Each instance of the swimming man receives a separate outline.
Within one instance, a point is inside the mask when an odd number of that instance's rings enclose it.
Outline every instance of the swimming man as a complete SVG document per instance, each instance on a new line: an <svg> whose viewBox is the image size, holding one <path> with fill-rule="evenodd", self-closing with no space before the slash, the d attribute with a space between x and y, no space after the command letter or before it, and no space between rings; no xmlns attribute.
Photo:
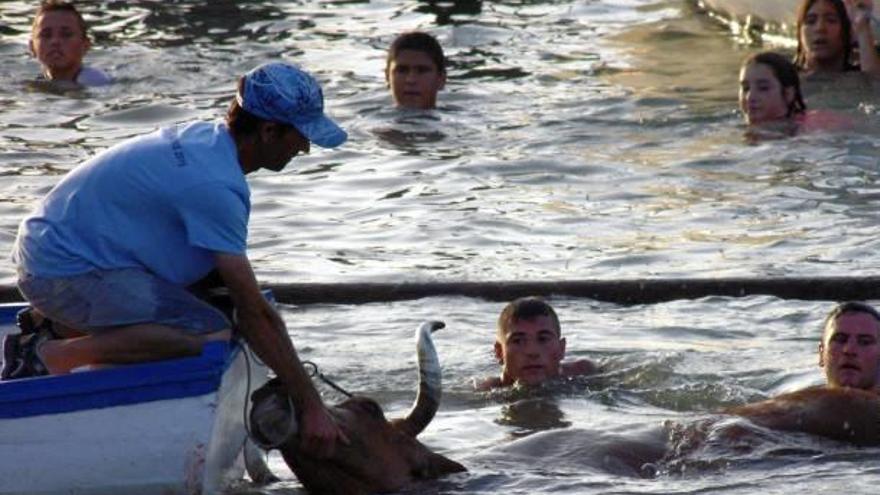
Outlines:
<svg viewBox="0 0 880 495"><path fill-rule="evenodd" d="M527 297L515 300L507 305L502 311L498 320L496 338L494 349L495 355L502 367L500 376L486 379L474 386L479 390L487 390L499 387L505 387L518 383L525 385L537 385L549 379L560 377L594 374L599 368L591 361L584 359L563 363L566 341L561 335L561 328L558 317L553 307L540 298Z"/></svg>

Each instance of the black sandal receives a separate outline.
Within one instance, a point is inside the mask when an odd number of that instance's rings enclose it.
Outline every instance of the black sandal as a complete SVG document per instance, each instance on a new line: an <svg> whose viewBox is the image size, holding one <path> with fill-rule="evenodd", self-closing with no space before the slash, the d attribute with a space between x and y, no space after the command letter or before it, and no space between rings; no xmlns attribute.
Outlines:
<svg viewBox="0 0 880 495"><path fill-rule="evenodd" d="M25 335L17 335L9 336L16 338L17 355L19 362L17 367L2 379L17 379L49 375L48 368L38 354L38 348L45 342L52 338L45 332L39 332ZM6 371L6 367L4 363L4 372ZM4 349L4 358L6 353Z"/></svg>
<svg viewBox="0 0 880 495"><path fill-rule="evenodd" d="M34 317L34 308L30 306L19 311L16 315L16 323L22 335L41 333L46 333L52 339L58 339L60 337L54 328L53 323L49 318L44 316L40 323L36 324Z"/></svg>
<svg viewBox="0 0 880 495"><path fill-rule="evenodd" d="M20 365L21 361L20 357L19 342L20 334L10 334L3 337L3 362L2 369L0 369L0 380L7 380L10 376Z"/></svg>

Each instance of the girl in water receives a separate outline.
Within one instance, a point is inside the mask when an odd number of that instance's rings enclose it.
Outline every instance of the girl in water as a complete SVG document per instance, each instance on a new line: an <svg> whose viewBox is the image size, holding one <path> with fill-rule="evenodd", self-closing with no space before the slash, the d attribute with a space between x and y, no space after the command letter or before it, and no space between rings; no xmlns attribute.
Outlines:
<svg viewBox="0 0 880 495"><path fill-rule="evenodd" d="M773 127L787 134L793 134L797 127L797 119L805 113L806 107L801 93L799 77L796 68L786 57L774 52L761 52L749 56L744 62L740 71L739 106L749 127Z"/></svg>
<svg viewBox="0 0 880 495"><path fill-rule="evenodd" d="M749 127L749 138L790 136L800 132L809 132L819 130L841 130L851 127L851 123L841 116L829 112L807 111L802 93L797 68L787 57L775 52L760 52L747 57L740 69L739 106Z"/></svg>
<svg viewBox="0 0 880 495"><path fill-rule="evenodd" d="M795 64L805 77L859 70L880 78L880 62L875 45L871 22L873 7L873 0L803 0L797 12L797 27L798 43Z"/></svg>

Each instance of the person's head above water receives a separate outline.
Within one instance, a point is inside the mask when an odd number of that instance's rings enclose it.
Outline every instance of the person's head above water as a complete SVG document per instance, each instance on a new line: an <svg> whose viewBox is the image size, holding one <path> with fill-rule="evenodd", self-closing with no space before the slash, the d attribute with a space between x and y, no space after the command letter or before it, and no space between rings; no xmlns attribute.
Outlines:
<svg viewBox="0 0 880 495"><path fill-rule="evenodd" d="M236 95L227 110L226 122L236 142L242 167L247 173L263 167L278 172L299 152L308 153L312 142L324 148L339 147L347 138L347 134L334 122L324 114L324 100L320 85L310 74L293 65L281 62L274 62L261 65L247 73L239 79Z"/></svg>
<svg viewBox="0 0 880 495"><path fill-rule="evenodd" d="M830 311L823 323L823 335L818 348L819 356L819 365L824 368L827 384L831 388L845 387L863 389L875 389L878 384L878 372L880 372L880 315L872 306L858 302L845 302L838 305Z"/></svg>
<svg viewBox="0 0 880 495"><path fill-rule="evenodd" d="M795 63L798 69L809 72L816 71L842 72L850 69L853 63L851 46L852 34L852 26L844 0L803 0L798 10L796 28L798 42Z"/></svg>
<svg viewBox="0 0 880 495"><path fill-rule="evenodd" d="M436 106L437 94L446 84L446 59L442 48L436 38L428 33L413 31L401 34L392 43L388 50L385 69L386 81L390 89L395 105L405 108L420 109L430 109Z"/></svg>
<svg viewBox="0 0 880 495"><path fill-rule="evenodd" d="M502 311L498 319L496 338L494 346L495 355L502 366L501 385L506 386L518 382L530 385L538 384L546 379L560 375L560 365L565 353L565 339L561 337L560 323L556 313L552 307L540 298L527 297L515 300L507 305Z"/></svg>
<svg viewBox="0 0 880 495"><path fill-rule="evenodd" d="M72 3L62 0L44 0L37 9L32 25L29 46L31 52L40 62L44 76L50 80L58 80L75 81L82 67L83 59L91 45L87 33L87 27L81 14Z"/></svg>
<svg viewBox="0 0 880 495"><path fill-rule="evenodd" d="M796 67L783 55L773 52L761 52L749 56L742 64L739 77L739 105L747 123L751 125L758 125L791 118L804 112L806 108L801 91L800 80Z"/></svg>

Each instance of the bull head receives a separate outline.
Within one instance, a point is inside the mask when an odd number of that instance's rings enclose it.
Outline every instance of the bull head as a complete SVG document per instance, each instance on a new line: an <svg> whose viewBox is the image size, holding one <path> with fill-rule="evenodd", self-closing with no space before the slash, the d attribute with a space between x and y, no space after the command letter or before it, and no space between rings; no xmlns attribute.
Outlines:
<svg viewBox="0 0 880 495"><path fill-rule="evenodd" d="M430 450L415 438L430 422L438 408L441 395L441 376L439 362L431 337L432 332L445 326L442 322L425 322L416 330L420 381L415 404L404 418L388 421L379 405L371 399L363 397L353 397L329 409L350 441L349 445L337 444L333 457L317 459L300 450L300 443L292 404L277 378L270 381L252 394L253 405L250 416L251 433L257 441L265 447L277 447L288 465L308 491L313 494L330 495L353 495L394 492L420 480L433 479L443 475L466 470L462 465Z"/></svg>

